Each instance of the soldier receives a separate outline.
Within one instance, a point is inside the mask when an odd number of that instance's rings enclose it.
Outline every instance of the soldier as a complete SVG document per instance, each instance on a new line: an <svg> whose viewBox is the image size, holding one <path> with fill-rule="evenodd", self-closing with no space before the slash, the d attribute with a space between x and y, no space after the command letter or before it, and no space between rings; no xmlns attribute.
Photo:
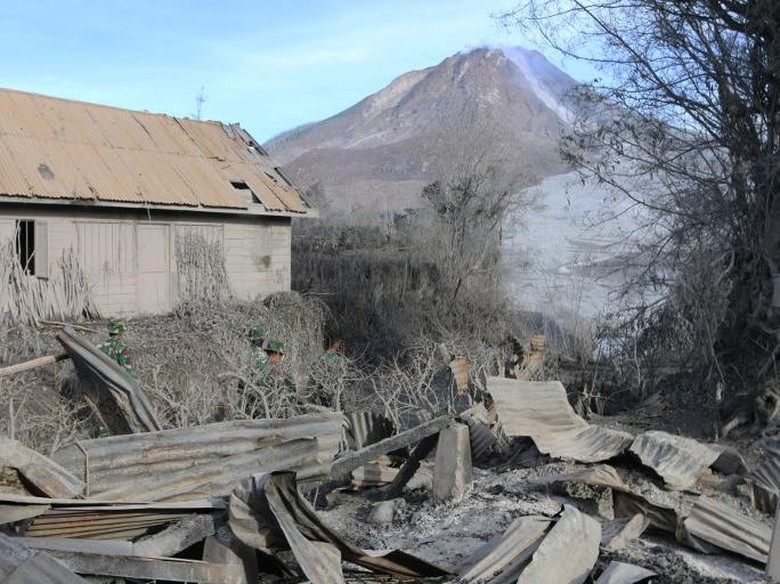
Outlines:
<svg viewBox="0 0 780 584"><path fill-rule="evenodd" d="M127 328L124 322L115 320L110 320L108 327L109 341L101 346L101 350L110 358L116 361L119 366L131 377L135 377L135 373L132 368L129 362L129 352L127 347L123 341L123 335Z"/></svg>
<svg viewBox="0 0 780 584"><path fill-rule="evenodd" d="M269 339L266 345L265 350L267 357L268 368L271 375L274 375L276 367L284 358L285 351L283 343L281 341L274 339Z"/></svg>
<svg viewBox="0 0 780 584"><path fill-rule="evenodd" d="M250 329L249 334L249 338L257 370L264 375L268 373L269 368L268 363L268 355L264 349L265 339L265 331L263 327L259 326L255 326Z"/></svg>

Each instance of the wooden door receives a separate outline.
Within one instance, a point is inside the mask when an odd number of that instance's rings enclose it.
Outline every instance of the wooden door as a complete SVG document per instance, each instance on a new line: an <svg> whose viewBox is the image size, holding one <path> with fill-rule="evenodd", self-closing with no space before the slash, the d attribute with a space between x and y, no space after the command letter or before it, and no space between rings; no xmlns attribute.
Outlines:
<svg viewBox="0 0 780 584"><path fill-rule="evenodd" d="M138 244L138 310L143 313L161 313L171 310L171 276L169 227L165 225L139 225L137 238Z"/></svg>

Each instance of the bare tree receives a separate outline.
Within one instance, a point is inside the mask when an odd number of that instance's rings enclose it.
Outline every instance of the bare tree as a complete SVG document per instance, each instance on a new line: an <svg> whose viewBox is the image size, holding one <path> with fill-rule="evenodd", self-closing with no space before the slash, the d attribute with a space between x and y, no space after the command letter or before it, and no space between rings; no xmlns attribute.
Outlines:
<svg viewBox="0 0 780 584"><path fill-rule="evenodd" d="M780 348L780 203L777 199L780 157L780 5L771 0L531 0L502 16L504 23L537 30L555 48L572 58L587 60L603 70L605 77L580 92L576 100L580 114L573 132L562 144L563 154L597 180L618 190L651 213L644 244L633 257L636 285L654 288L661 300L641 305L636 313L647 332L649 324L661 325L671 332L663 341L671 354L714 381L723 379L730 371L749 378L769 371Z"/></svg>
<svg viewBox="0 0 780 584"><path fill-rule="evenodd" d="M481 124L477 127L454 129L438 136L440 154L432 163L432 174L436 179L423 188L422 196L432 209L434 217L432 229L433 242L428 251L441 269L451 295L447 300L447 309L451 310L463 286L478 277L481 285L496 283L502 227L510 211L522 203L521 188L527 184L527 176L506 156L509 143L495 125Z"/></svg>

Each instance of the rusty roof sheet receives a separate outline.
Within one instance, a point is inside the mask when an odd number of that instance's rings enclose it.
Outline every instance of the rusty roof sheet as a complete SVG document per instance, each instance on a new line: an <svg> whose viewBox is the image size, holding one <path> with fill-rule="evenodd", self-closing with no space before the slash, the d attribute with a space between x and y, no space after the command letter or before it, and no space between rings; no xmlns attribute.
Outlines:
<svg viewBox="0 0 780 584"><path fill-rule="evenodd" d="M567 399L565 389L560 382L545 382L525 381L496 377L488 377L488 390L494 400L505 431L509 436L529 436L541 452L555 457L572 459L582 462L597 462L609 459L623 452L633 442L633 436L627 433L591 425L575 413Z"/></svg>
<svg viewBox="0 0 780 584"><path fill-rule="evenodd" d="M194 208L248 210L253 207L232 182L243 182L250 188L262 206L258 211L270 213L279 212L305 213L310 210L298 191L276 167L272 160L241 127L210 121L199 121L55 98L0 88L0 196L127 203L141 205L170 205Z"/></svg>

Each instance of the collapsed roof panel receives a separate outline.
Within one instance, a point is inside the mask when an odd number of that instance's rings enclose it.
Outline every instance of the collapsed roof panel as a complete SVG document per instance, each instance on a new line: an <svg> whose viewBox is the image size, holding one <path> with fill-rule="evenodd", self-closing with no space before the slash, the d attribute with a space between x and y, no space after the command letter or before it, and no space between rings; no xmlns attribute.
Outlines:
<svg viewBox="0 0 780 584"><path fill-rule="evenodd" d="M488 377L488 390L495 402L499 417L507 434L511 436L529 436L541 452L555 457L572 459L582 462L595 462L607 460L623 452L634 439L630 434L589 424L574 412L567 399L564 386L559 382L543 382L525 381L496 377Z"/></svg>

